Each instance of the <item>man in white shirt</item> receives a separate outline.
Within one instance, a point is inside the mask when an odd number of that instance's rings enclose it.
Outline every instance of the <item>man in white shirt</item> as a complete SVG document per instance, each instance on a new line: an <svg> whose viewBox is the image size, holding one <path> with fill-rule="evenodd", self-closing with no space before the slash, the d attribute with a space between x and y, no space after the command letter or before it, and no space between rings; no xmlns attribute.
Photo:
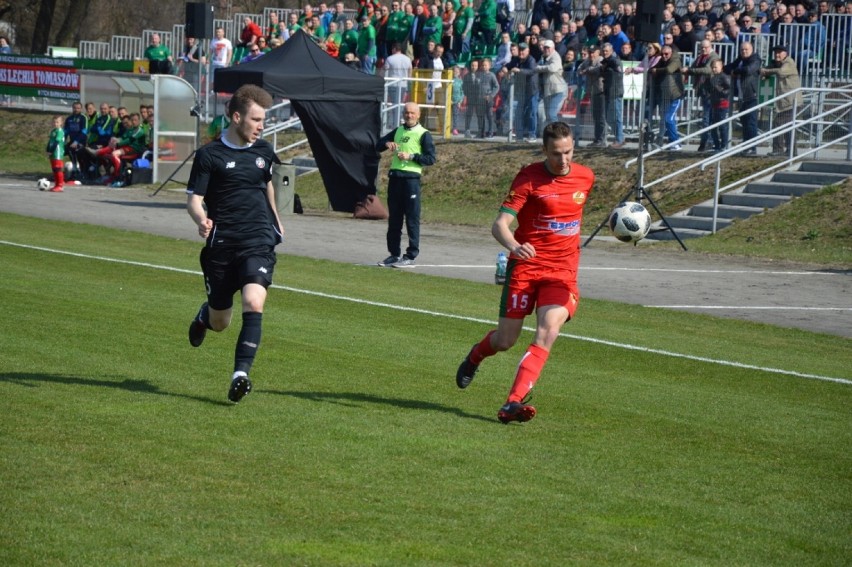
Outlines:
<svg viewBox="0 0 852 567"><path fill-rule="evenodd" d="M215 69L229 67L233 51L233 46L229 39L225 38L225 33L223 27L219 27L215 29L216 38L210 42L211 63L215 74Z"/></svg>
<svg viewBox="0 0 852 567"><path fill-rule="evenodd" d="M398 43L393 43L391 47L392 54L385 60L384 69L384 75L386 79L406 79L411 76L412 68L412 61L408 56L402 53L402 46ZM395 129L400 123L402 106L405 102L405 94L407 90L407 81L386 81L388 96L387 102L393 105L388 114L388 128Z"/></svg>

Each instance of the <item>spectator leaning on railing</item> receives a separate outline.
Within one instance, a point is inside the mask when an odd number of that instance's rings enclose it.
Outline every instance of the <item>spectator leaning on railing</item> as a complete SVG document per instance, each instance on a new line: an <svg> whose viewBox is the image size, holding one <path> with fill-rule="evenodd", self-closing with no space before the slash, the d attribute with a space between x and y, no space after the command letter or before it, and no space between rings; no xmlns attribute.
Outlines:
<svg viewBox="0 0 852 567"><path fill-rule="evenodd" d="M779 97L792 92L801 87L801 81L797 70L796 63L788 54L788 48L783 45L776 45L773 49L773 63L771 67L759 69L761 77L772 76L776 78L776 87L775 96ZM802 93L798 92L795 96L784 96L775 101L775 129L792 122L794 106L801 109L803 101ZM796 150L791 146L792 138L792 131L774 137L772 155L780 156L787 155L790 149Z"/></svg>

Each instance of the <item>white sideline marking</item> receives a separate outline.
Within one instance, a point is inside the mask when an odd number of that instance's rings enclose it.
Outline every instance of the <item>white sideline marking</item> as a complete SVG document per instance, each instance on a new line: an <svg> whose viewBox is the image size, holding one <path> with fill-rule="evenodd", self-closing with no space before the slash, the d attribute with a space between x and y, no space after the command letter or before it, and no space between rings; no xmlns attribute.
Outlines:
<svg viewBox="0 0 852 567"><path fill-rule="evenodd" d="M630 350L727 366L830 382L852 386L852 380L848 379L804 373L795 371L760 366L668 351L565 333L560 333L559 336L567 338ZM273 284L271 288L330 299L432 316L493 325L496 323L491 320L451 314L380 302ZM4 245L81 258L194 275L202 275L199 271L128 260L86 254L12 242L0 240L0 244ZM535 332L534 328L525 326L524 330Z"/></svg>
<svg viewBox="0 0 852 567"><path fill-rule="evenodd" d="M656 268L639 267L641 268L619 267L585 266L580 265L579 271L608 271L631 272L656 272L710 274L743 274L776 275L817 276L843 276L847 274L836 271L785 271L763 270L735 270ZM415 264L409 268L474 269L495 269L494 264L483 265L447 264ZM370 266L375 265L373 262L358 265Z"/></svg>
<svg viewBox="0 0 852 567"><path fill-rule="evenodd" d="M763 270L731 270L709 269L687 269L665 268L649 268L645 267L637 268L615 267L585 267L581 266L579 270L616 271L661 272L684 273L713 274L752 274L775 275L797 275L820 276L830 276L847 275L836 271L785 271Z"/></svg>
<svg viewBox="0 0 852 567"><path fill-rule="evenodd" d="M725 306L703 305L644 305L644 307L652 308L671 309L686 309L709 310L766 310L807 311L852 311L852 307L803 307L781 306Z"/></svg>

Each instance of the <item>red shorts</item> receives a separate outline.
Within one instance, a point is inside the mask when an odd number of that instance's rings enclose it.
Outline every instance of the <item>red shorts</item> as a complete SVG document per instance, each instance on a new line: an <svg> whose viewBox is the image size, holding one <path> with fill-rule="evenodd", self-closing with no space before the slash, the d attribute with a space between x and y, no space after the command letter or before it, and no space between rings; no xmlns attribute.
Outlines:
<svg viewBox="0 0 852 567"><path fill-rule="evenodd" d="M511 262L507 275L507 282L504 286L500 304L500 317L515 319L521 319L533 313L536 307L556 305L565 307L569 313L569 318L573 318L579 302L579 291L576 281L576 272L568 271L542 273L541 268L533 267L528 269L522 261L517 263Z"/></svg>

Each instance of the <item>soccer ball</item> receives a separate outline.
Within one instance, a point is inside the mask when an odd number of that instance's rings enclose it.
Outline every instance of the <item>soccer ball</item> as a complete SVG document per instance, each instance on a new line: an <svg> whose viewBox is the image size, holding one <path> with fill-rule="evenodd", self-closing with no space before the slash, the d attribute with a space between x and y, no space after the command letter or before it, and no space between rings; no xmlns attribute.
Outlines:
<svg viewBox="0 0 852 567"><path fill-rule="evenodd" d="M608 225L614 236L619 240L623 242L637 242L644 238L648 233L651 225L651 218L649 213L643 205L637 202L622 202L615 207L609 216Z"/></svg>
<svg viewBox="0 0 852 567"><path fill-rule="evenodd" d="M49 188L51 184L49 180L45 178L40 178L37 182L37 186L40 191L44 191L48 189Z"/></svg>

